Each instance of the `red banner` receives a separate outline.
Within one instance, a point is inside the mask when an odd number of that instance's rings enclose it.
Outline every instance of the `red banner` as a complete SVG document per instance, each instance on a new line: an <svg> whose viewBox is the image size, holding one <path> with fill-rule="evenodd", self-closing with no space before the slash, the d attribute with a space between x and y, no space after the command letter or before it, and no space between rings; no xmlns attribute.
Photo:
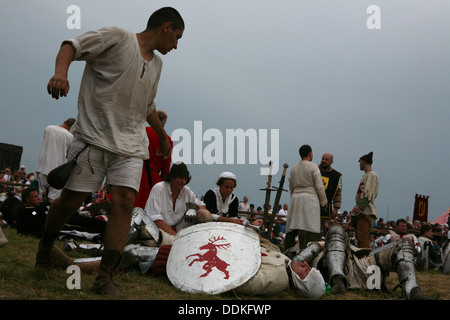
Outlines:
<svg viewBox="0 0 450 320"><path fill-rule="evenodd" d="M416 221L422 221L427 222L428 214L428 200L429 196L420 195L416 194L415 197L414 213L413 220Z"/></svg>

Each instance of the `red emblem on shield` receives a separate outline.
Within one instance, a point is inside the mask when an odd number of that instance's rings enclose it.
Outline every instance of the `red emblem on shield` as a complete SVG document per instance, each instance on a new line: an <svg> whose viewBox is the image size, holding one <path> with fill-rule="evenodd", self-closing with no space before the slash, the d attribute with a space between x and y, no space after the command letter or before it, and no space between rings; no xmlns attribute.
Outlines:
<svg viewBox="0 0 450 320"><path fill-rule="evenodd" d="M225 274L224 280L229 278L229 274L228 270L226 270L229 264L222 260L217 256L218 249L223 249L227 250L232 245L229 243L222 243L227 241L224 237L215 237L211 240L210 238L208 243L200 247L199 250L207 250L207 252L203 254L192 254L186 257L186 259L194 256L198 257L190 262L189 267L195 262L206 262L203 266L203 268L206 272L199 277L207 277L214 267Z"/></svg>

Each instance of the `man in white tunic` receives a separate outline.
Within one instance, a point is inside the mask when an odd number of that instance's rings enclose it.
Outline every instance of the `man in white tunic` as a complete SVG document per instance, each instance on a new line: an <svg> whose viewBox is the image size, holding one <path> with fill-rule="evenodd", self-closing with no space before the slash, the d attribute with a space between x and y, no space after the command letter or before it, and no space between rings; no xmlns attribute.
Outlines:
<svg viewBox="0 0 450 320"><path fill-rule="evenodd" d="M186 184L190 182L191 176L185 164L181 162L173 164L170 171L167 175L165 180L154 185L151 191L145 207L146 213L159 229L170 235L176 235L178 231L191 225L195 222L186 221L185 216L187 209L187 203L192 203L198 206L196 221L199 222L208 222L212 221L211 214L206 208L205 203L198 199L195 194Z"/></svg>
<svg viewBox="0 0 450 320"><path fill-rule="evenodd" d="M53 169L65 163L67 159L67 153L70 145L73 139L73 136L70 130L72 126L75 122L75 118L69 118L61 125L50 125L45 128L43 136L43 140L40 152L37 166L35 171L39 185L39 196L42 198L45 191L47 190L47 196L49 203L60 196L61 191L49 186L47 179L48 173Z"/></svg>
<svg viewBox="0 0 450 320"><path fill-rule="evenodd" d="M160 149L156 156L169 157L171 150L169 139L157 115L155 99L162 67L162 61L155 51L165 55L173 49L177 49L178 40L182 37L184 30L184 21L176 9L165 7L154 12L150 17L144 31L136 33L117 27L107 27L94 31L89 31L77 37L63 41L55 61L55 73L47 85L47 91L54 98L65 97L69 92L68 70L73 60L86 61L78 99L78 116L72 131L74 137L68 156L70 160L81 150L85 149L78 158L79 172L71 175L59 198L53 202L49 210L36 258L36 267L49 268L53 267L52 249L55 238L71 215L77 210L89 193L98 191L105 178L111 193L111 210L104 238L104 247L99 273L92 287L94 293L121 296L113 281L112 276L121 258L122 252L128 238L134 202L139 189L142 170L142 160L149 159L148 140L145 130L146 122L156 131L160 140Z"/></svg>
<svg viewBox="0 0 450 320"><path fill-rule="evenodd" d="M286 228L285 248L286 250L295 245L295 238L298 234L300 248L305 248L308 241L320 240L320 210L327 205L327 200L322 180L320 171L317 165L311 162L313 158L313 153L310 145L304 145L300 147L299 152L302 160L295 165L290 172L289 181L289 189L291 196L290 209L288 213Z"/></svg>
<svg viewBox="0 0 450 320"><path fill-rule="evenodd" d="M355 198L356 205L352 210L352 224L355 229L355 234L359 248L370 248L369 234L373 225L377 218L377 210L374 202L378 194L379 186L379 182L377 174L372 170L373 156L373 152L368 153L360 158L360 170L365 172L358 187Z"/></svg>

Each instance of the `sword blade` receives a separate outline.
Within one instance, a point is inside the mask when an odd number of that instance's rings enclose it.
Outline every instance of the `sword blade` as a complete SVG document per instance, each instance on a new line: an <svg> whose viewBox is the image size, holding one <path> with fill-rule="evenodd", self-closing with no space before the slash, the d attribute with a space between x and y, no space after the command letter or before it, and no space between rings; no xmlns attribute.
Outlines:
<svg viewBox="0 0 450 320"><path fill-rule="evenodd" d="M275 217L277 213L277 209L281 198L281 195L283 191L283 187L285 180L286 173L288 166L288 164L284 164L284 169L279 183L279 187L276 194L275 201L272 214L270 218L269 224L267 232L270 238L274 222Z"/></svg>
<svg viewBox="0 0 450 320"><path fill-rule="evenodd" d="M265 191L266 191L264 206L263 224L262 225L263 231L264 229L268 225L269 215L269 209L271 193L273 190L271 189L272 177L272 161L270 161L269 164L269 171L267 185L265 189L259 189ZM266 237L266 236L267 235L263 236Z"/></svg>

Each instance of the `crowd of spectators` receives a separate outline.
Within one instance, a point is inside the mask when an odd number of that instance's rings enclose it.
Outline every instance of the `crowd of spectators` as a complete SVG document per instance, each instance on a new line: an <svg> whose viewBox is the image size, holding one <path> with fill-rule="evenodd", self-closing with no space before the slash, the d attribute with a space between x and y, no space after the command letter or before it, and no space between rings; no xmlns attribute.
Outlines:
<svg viewBox="0 0 450 320"><path fill-rule="evenodd" d="M433 246L433 251L438 252L445 242L450 237L448 220L446 224L432 223L428 221L411 221L410 216L405 216L407 217L395 220L390 220L385 222L383 218L379 218L373 225L370 233L371 249L379 247L386 243L391 236L399 231L399 224L405 225L404 230L400 232L404 234L414 235L418 239L423 236L425 232L428 232L428 236ZM285 235L283 226L286 222L285 217L288 211L287 204L282 207L281 205L278 209L272 232L272 242L282 247ZM351 217L348 211L338 212L336 219L329 220L325 223L325 227L329 228L334 224L339 224L346 230L352 243L356 245L356 241L353 228L351 225ZM264 210L259 206L255 211L255 206L251 203L249 212L240 211L241 216L244 216L251 222L258 219L263 219L264 215ZM269 214L272 215L272 209L269 205Z"/></svg>
<svg viewBox="0 0 450 320"><path fill-rule="evenodd" d="M25 186L31 185L33 186L37 185L35 178L35 173L27 173L26 166L22 165L19 169L12 170L8 167L0 171L0 194L2 194L15 191L14 189L21 192Z"/></svg>
<svg viewBox="0 0 450 320"><path fill-rule="evenodd" d="M8 167L0 171L0 193L1 197L0 202L2 202L9 197L13 196L21 200L21 194L24 189L28 187L39 188L34 173L27 173L26 166L22 165L20 169L12 170ZM412 221L408 215L404 220L406 223L407 229L407 233L414 234L417 238L421 237L423 226L430 226L433 236L432 240L436 247L438 248L448 236L449 227L448 222L443 225L437 223L433 224L430 222ZM288 205L285 203L277 208L272 232L273 236L279 244L282 244L285 234L285 228L286 218L288 211ZM264 210L261 206L255 207L254 203L248 203L248 197L245 195L239 205L239 212L242 218L250 221L261 220L264 218ZM379 218L374 224L370 235L372 241L372 245L376 246L377 239L384 236L397 229L396 225L398 221L391 220L385 222L383 218ZM352 228L350 224L351 218L348 211L338 212L336 219L331 220L327 223L328 227L335 223L342 225L348 232L352 233ZM106 200L107 193L103 186L98 193L92 194L90 198L84 203L87 205ZM269 216L273 214L273 208L269 205ZM42 200L45 201L45 193Z"/></svg>
<svg viewBox="0 0 450 320"><path fill-rule="evenodd" d="M12 170L8 167L0 171L0 227L10 227L16 229L18 233L27 234L39 237L45 221L46 213L50 204L48 200L46 191L44 189L42 199L39 195L39 185L34 173L27 173L26 166L22 165L20 169ZM93 206L97 209L91 210L90 206L103 202L107 200L107 193L103 186L99 191L87 197L83 205L78 212L74 214L72 222L74 230L95 234L103 234L108 215L101 215L108 212L107 206L103 205ZM30 191L33 196L33 201L30 202ZM95 217L95 220L89 219L85 217ZM28 215L24 214L27 210L31 212Z"/></svg>
<svg viewBox="0 0 450 320"><path fill-rule="evenodd" d="M427 238L427 242L430 247L431 253L438 252L445 242L450 237L448 221L444 224L416 221L412 221L408 215L405 219L391 220L385 222L383 218L379 218L373 225L370 233L371 249L374 249L385 244L392 235L401 234L413 235L418 239L423 239ZM30 188L40 189L34 173L28 173L25 166L23 164L20 169L12 170L8 167L0 171L0 226L8 226L17 227L15 219L20 206L25 205L25 199L22 199L22 193L26 188ZM90 214L102 220L107 221L108 217L108 206L104 204L108 202L108 194L103 186L98 192L90 195L86 200L84 204L84 209L80 207L80 211L85 210ZM285 203L277 208L274 218L271 241L282 248L284 243L285 235L285 227L288 210L288 205ZM239 204L239 212L241 220L247 220L252 223L258 220L262 221L264 218L264 209L260 206L255 208L254 204L248 202L248 197L244 196L242 201ZM334 224L339 224L347 231L350 241L357 245L354 234L354 230L351 224L351 217L348 211L338 212L336 219L328 220L325 224L325 228L328 229ZM274 213L272 208L269 204L268 211L268 218ZM42 202L46 201L44 190ZM93 206L89 208L92 204L102 204L97 206ZM400 230L399 224L404 229Z"/></svg>

